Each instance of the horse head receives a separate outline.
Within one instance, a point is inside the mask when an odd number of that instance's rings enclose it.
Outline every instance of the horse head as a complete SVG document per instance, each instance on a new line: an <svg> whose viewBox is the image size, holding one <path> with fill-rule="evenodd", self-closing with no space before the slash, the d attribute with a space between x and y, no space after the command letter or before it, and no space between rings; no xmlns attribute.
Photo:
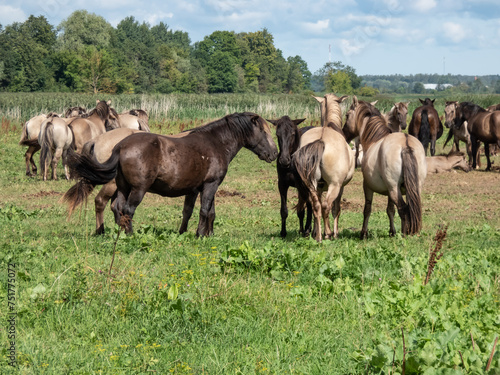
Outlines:
<svg viewBox="0 0 500 375"><path fill-rule="evenodd" d="M245 147L247 148L257 155L261 160L265 160L267 162L272 162L278 157L278 151L276 145L272 137L269 126L263 118L256 114L244 113L249 117L252 124L252 134L247 138Z"/></svg>
<svg viewBox="0 0 500 375"><path fill-rule="evenodd" d="M395 112L395 118L396 118L400 128L402 130L406 129L407 125L406 120L407 120L408 108L408 103L398 102L400 103L395 103L393 108Z"/></svg>
<svg viewBox="0 0 500 375"><path fill-rule="evenodd" d="M423 106L424 105L434 106L435 99L431 100L430 98L426 98L422 101L420 98L419 100Z"/></svg>
<svg viewBox="0 0 500 375"><path fill-rule="evenodd" d="M453 125L454 125L457 119L457 108L460 102L456 101L447 101L445 105L445 125L448 129L449 128Z"/></svg>
<svg viewBox="0 0 500 375"><path fill-rule="evenodd" d="M329 93L324 95L324 97L317 97L313 95L313 98L320 104L321 116L321 126L325 126L331 122L340 128L342 127L342 112L340 104L349 97L346 95L339 97L333 93Z"/></svg>
<svg viewBox="0 0 500 375"><path fill-rule="evenodd" d="M300 133L297 126L306 119L299 119L291 120L288 116L284 116L277 120L266 120L276 126L276 134L278 141L279 150L278 163L285 168L289 168L291 164L291 156L298 148L300 144Z"/></svg>
<svg viewBox="0 0 500 375"><path fill-rule="evenodd" d="M346 113L346 120L344 125L342 129L347 142L349 142L357 136L359 135L359 131L356 127L356 112L359 106L359 102L356 96L353 96L353 100L349 109Z"/></svg>

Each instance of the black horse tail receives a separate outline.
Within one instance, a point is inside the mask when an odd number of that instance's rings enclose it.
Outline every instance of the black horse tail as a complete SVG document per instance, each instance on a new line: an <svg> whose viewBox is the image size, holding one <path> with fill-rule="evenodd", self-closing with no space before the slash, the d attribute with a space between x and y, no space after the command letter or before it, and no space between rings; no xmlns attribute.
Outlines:
<svg viewBox="0 0 500 375"><path fill-rule="evenodd" d="M454 134L453 127L452 125L449 129L448 135L444 143L443 148L444 149L449 141L453 138Z"/></svg>
<svg viewBox="0 0 500 375"><path fill-rule="evenodd" d="M41 149L40 152L40 165L42 176L45 176L46 168L46 164L47 160L52 160L53 140L53 125L52 121L48 121L45 126L42 130L39 135L39 141Z"/></svg>
<svg viewBox="0 0 500 375"><path fill-rule="evenodd" d="M413 150L408 143L408 135L406 135L406 146L402 151L403 177L404 184L406 191L407 203L403 205L406 225L403 229L403 235L412 234L416 234L421 230L422 224L422 210L420 192L420 188L418 172L418 164Z"/></svg>
<svg viewBox="0 0 500 375"><path fill-rule="evenodd" d="M419 141L421 142L424 147L424 150L427 150L430 140L431 136L430 131L430 126L427 109L424 109L421 113L421 122L419 131L418 136Z"/></svg>
<svg viewBox="0 0 500 375"><path fill-rule="evenodd" d="M85 201L94 189L96 185L103 185L113 180L116 176L120 158L120 147L115 147L109 159L102 164L98 162L93 154L87 153L78 154L72 149L68 150L67 164L69 165L71 175L79 178L79 181L66 192L62 198L62 201L67 202L68 206L69 216L71 216L72 212L81 204Z"/></svg>
<svg viewBox="0 0 500 375"><path fill-rule="evenodd" d="M325 147L324 142L320 139L308 144L296 151L293 155L292 163L296 171L300 178L297 182L299 190L306 188L310 191L315 190L317 186L317 182L315 178L315 174L318 167L320 166Z"/></svg>

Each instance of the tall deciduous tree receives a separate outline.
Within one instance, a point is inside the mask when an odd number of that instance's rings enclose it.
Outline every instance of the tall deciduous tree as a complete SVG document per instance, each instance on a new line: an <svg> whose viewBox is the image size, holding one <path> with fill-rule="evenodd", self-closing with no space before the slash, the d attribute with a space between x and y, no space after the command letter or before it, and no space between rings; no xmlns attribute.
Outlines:
<svg viewBox="0 0 500 375"><path fill-rule="evenodd" d="M85 10L77 10L71 14L68 18L62 21L58 27L59 35L58 42L61 49L72 50L79 50L86 46L92 45L96 47L108 47L113 29L112 27L104 18L93 13L90 13Z"/></svg>

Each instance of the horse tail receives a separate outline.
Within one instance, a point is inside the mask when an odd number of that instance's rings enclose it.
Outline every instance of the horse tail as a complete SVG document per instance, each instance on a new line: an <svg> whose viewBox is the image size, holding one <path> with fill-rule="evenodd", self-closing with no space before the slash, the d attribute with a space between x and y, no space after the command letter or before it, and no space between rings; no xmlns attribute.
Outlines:
<svg viewBox="0 0 500 375"><path fill-rule="evenodd" d="M69 123L68 128L72 135L71 147L69 147L73 150L75 150L77 149L76 142L75 134L72 126Z"/></svg>
<svg viewBox="0 0 500 375"><path fill-rule="evenodd" d="M424 147L426 151L429 144L431 136L430 133L430 126L427 109L424 109L421 113L421 123L418 135L418 138Z"/></svg>
<svg viewBox="0 0 500 375"><path fill-rule="evenodd" d="M144 117L138 116L139 130L141 130L147 132L151 132L149 127L147 118L145 119Z"/></svg>
<svg viewBox="0 0 500 375"><path fill-rule="evenodd" d="M407 202L404 206L404 211L406 226L403 230L403 234L416 234L421 230L422 224L422 212L418 171L418 164L413 150L408 143L408 136L406 133L406 146L402 151L403 177L404 184L406 191Z"/></svg>
<svg viewBox="0 0 500 375"><path fill-rule="evenodd" d="M40 154L40 166L43 177L45 174L46 161L52 159L53 141L53 125L52 121L48 121L45 126L42 130L39 135L39 142L41 147Z"/></svg>
<svg viewBox="0 0 500 375"><path fill-rule="evenodd" d="M120 147L115 147L109 159L102 164L98 162L93 154L87 153L77 154L72 148L68 152L68 156L67 163L70 169L70 175L79 177L79 182L70 188L62 197L62 201L68 203L68 215L71 216L72 212L81 204L85 201L94 189L96 185L103 185L113 180L116 176L120 159Z"/></svg>
<svg viewBox="0 0 500 375"><path fill-rule="evenodd" d="M31 147L32 146L38 146L39 144L38 139L31 139L29 138L28 129L28 125L29 121L27 121L23 126L21 135L19 143L20 144L18 145Z"/></svg>
<svg viewBox="0 0 500 375"><path fill-rule="evenodd" d="M453 126L451 126L449 130L448 135L444 143L443 148L444 149L449 141L453 138L454 134L453 130Z"/></svg>
<svg viewBox="0 0 500 375"><path fill-rule="evenodd" d="M324 142L320 139L306 145L298 150L293 155L293 165L300 178L297 184L310 190L316 189L317 183L315 176L317 168L320 166L325 147Z"/></svg>

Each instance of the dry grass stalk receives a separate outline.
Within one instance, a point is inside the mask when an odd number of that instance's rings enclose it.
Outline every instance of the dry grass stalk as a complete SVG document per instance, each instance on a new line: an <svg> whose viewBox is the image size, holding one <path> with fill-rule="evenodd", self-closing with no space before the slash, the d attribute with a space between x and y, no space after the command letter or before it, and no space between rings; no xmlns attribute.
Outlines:
<svg viewBox="0 0 500 375"><path fill-rule="evenodd" d="M434 238L434 248L431 248L429 252L429 259L428 264L427 275L423 285L425 285L428 283L433 272L435 266L440 258L444 255L444 251L441 251L443 243L446 237L447 233L447 225L443 228L438 229Z"/></svg>

